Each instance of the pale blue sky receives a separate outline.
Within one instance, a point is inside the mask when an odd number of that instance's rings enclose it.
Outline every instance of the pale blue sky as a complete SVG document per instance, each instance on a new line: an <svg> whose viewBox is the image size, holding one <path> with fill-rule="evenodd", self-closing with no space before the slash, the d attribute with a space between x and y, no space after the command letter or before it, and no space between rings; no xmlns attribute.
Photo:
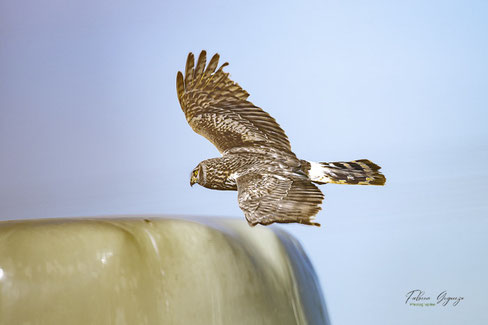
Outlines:
<svg viewBox="0 0 488 325"><path fill-rule="evenodd" d="M368 158L381 165L388 180L386 187L321 186L326 198L318 219L323 228L292 225L281 226L296 236L308 252L321 280L332 324L488 324L486 305L488 262L488 172L485 166L488 159L487 97L488 91L488 1L418 1L284 1L263 3L256 1L157 2L103 1L0 1L0 219L83 216L143 213L243 217L236 201L236 193L211 191L200 187L189 188L189 172L202 160L219 155L216 149L187 125L176 98L175 81L176 71L183 70L188 51L219 52L233 78L251 94L250 100L274 116L287 133L298 157L318 161ZM406 292L419 288L434 296L443 291L466 298L456 307L415 308L404 304Z"/></svg>

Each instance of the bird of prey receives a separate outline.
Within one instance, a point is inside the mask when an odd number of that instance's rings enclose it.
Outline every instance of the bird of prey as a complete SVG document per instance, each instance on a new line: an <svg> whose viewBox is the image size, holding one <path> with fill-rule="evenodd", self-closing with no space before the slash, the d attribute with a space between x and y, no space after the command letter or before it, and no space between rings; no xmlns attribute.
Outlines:
<svg viewBox="0 0 488 325"><path fill-rule="evenodd" d="M380 167L368 160L364 159L347 162L313 162L299 159L292 151L288 138L274 118L248 100L249 94L230 78L223 68L229 64L225 63L218 68L219 54L214 54L207 66L206 61L206 51L201 51L195 66L194 53L189 53L186 64L185 74L178 72L176 82L178 99L187 121L195 132L205 137L216 146L222 156L205 160L199 163L191 173L190 186L196 183L209 189L222 190L233 190L238 192L238 203L250 225L280 223L297 223L319 226L314 220L321 207L324 195L315 184L333 183L338 184L383 185L386 180L384 175L379 172Z"/></svg>

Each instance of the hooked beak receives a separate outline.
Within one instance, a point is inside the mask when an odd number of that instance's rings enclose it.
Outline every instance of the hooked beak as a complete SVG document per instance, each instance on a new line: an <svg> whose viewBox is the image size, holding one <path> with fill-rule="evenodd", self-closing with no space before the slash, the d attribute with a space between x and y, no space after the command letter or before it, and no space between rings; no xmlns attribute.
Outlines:
<svg viewBox="0 0 488 325"><path fill-rule="evenodd" d="M197 180L196 177L192 176L190 182L190 186L192 187L196 182L197 184Z"/></svg>

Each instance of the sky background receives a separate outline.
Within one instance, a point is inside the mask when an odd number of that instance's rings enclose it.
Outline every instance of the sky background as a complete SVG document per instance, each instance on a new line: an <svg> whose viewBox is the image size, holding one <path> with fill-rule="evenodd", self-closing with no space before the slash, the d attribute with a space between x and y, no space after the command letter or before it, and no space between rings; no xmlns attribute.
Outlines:
<svg viewBox="0 0 488 325"><path fill-rule="evenodd" d="M300 158L316 161L340 161L367 158L381 165L388 180L385 187L322 185L325 198L323 209L318 216L321 228L292 225L279 226L295 235L305 247L319 275L332 324L487 324L488 262L488 140L488 63L488 1L281 1L277 2L245 1L55 1L0 1L0 220L33 218L139 214L194 215L244 218L233 192L220 192L189 186L190 171L202 160L220 155L210 142L191 131L177 102L175 86L176 71L183 70L188 52L219 52L233 79L251 94L250 100L274 116L289 136L294 151ZM405 304L406 293L417 288L434 297L446 289L451 296L465 297L458 306L414 307Z"/></svg>

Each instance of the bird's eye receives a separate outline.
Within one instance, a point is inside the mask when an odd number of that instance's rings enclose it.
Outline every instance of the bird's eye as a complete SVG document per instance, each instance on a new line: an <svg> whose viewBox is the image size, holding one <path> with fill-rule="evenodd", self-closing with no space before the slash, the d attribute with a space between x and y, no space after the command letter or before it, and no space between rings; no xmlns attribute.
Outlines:
<svg viewBox="0 0 488 325"><path fill-rule="evenodd" d="M193 171L193 175L196 176L198 175L198 169L197 169Z"/></svg>

